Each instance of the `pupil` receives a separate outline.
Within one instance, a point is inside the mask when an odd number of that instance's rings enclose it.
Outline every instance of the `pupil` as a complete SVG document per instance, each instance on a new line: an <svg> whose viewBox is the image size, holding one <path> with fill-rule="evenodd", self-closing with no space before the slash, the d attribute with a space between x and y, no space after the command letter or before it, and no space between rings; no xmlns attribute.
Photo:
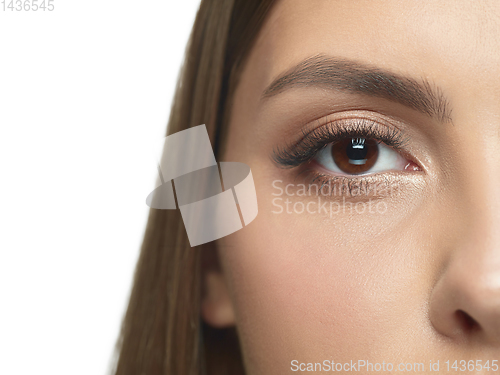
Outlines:
<svg viewBox="0 0 500 375"><path fill-rule="evenodd" d="M365 138L352 138L351 142L347 145L346 150L346 154L351 164L364 164L368 151L368 149L365 143Z"/></svg>
<svg viewBox="0 0 500 375"><path fill-rule="evenodd" d="M333 160L340 170L348 174L360 174L368 172L376 163L379 154L377 141L369 138L362 138L346 137L333 144L331 150Z"/></svg>

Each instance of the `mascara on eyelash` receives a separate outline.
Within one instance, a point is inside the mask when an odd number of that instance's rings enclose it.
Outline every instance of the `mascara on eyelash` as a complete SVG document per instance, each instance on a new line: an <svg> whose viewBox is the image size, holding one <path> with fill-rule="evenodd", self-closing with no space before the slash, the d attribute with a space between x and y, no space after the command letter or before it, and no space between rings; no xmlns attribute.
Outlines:
<svg viewBox="0 0 500 375"><path fill-rule="evenodd" d="M362 138L373 139L397 150L403 148L408 140L404 137L402 132L393 127L384 126L380 125L373 121L365 119L350 119L330 122L308 133L303 133L303 138L294 145L287 146L282 149L277 147L273 150L272 159L277 165L283 168L291 168L296 167L308 162L314 158L318 152L328 145L346 138Z"/></svg>

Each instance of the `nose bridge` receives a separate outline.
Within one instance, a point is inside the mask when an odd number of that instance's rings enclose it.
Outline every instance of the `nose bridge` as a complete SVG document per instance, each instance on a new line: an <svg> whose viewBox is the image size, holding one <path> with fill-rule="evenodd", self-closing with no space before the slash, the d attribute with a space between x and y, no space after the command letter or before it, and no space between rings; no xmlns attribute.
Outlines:
<svg viewBox="0 0 500 375"><path fill-rule="evenodd" d="M487 110L483 107L481 114L467 119L473 121L463 135L459 147L461 151L459 172L460 176L458 182L460 192L456 201L465 215L465 233L486 246L496 246L500 240L500 114L500 105Z"/></svg>

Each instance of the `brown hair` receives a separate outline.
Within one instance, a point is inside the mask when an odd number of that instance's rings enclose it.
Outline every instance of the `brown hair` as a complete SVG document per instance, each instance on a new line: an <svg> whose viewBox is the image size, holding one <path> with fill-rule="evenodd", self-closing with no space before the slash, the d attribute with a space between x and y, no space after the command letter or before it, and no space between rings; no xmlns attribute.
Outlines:
<svg viewBox="0 0 500 375"><path fill-rule="evenodd" d="M202 322L200 316L200 301L202 293L202 253L212 247L214 243L191 248L178 210L152 210L150 212L128 306L117 345L118 355L113 373L117 375L202 374L244 374L243 366L235 329L214 329ZM216 156L221 154L232 95L247 54L274 0L202 0L192 31L177 86L167 130L167 135L202 124L206 125Z"/></svg>

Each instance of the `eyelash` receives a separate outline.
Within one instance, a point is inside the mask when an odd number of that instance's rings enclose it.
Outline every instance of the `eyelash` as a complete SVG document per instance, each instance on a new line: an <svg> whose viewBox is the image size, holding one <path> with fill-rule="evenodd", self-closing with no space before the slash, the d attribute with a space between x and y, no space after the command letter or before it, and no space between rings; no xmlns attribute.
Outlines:
<svg viewBox="0 0 500 375"><path fill-rule="evenodd" d="M371 120L360 118L353 119L344 119L331 122L319 127L308 133L303 133L303 137L300 141L293 145L286 146L281 149L278 147L273 150L272 158L275 163L282 168L292 168L300 166L312 160L322 149L330 144L345 138L366 138L375 140L381 142L397 151L402 150L408 141L401 131L394 127L385 126Z"/></svg>

